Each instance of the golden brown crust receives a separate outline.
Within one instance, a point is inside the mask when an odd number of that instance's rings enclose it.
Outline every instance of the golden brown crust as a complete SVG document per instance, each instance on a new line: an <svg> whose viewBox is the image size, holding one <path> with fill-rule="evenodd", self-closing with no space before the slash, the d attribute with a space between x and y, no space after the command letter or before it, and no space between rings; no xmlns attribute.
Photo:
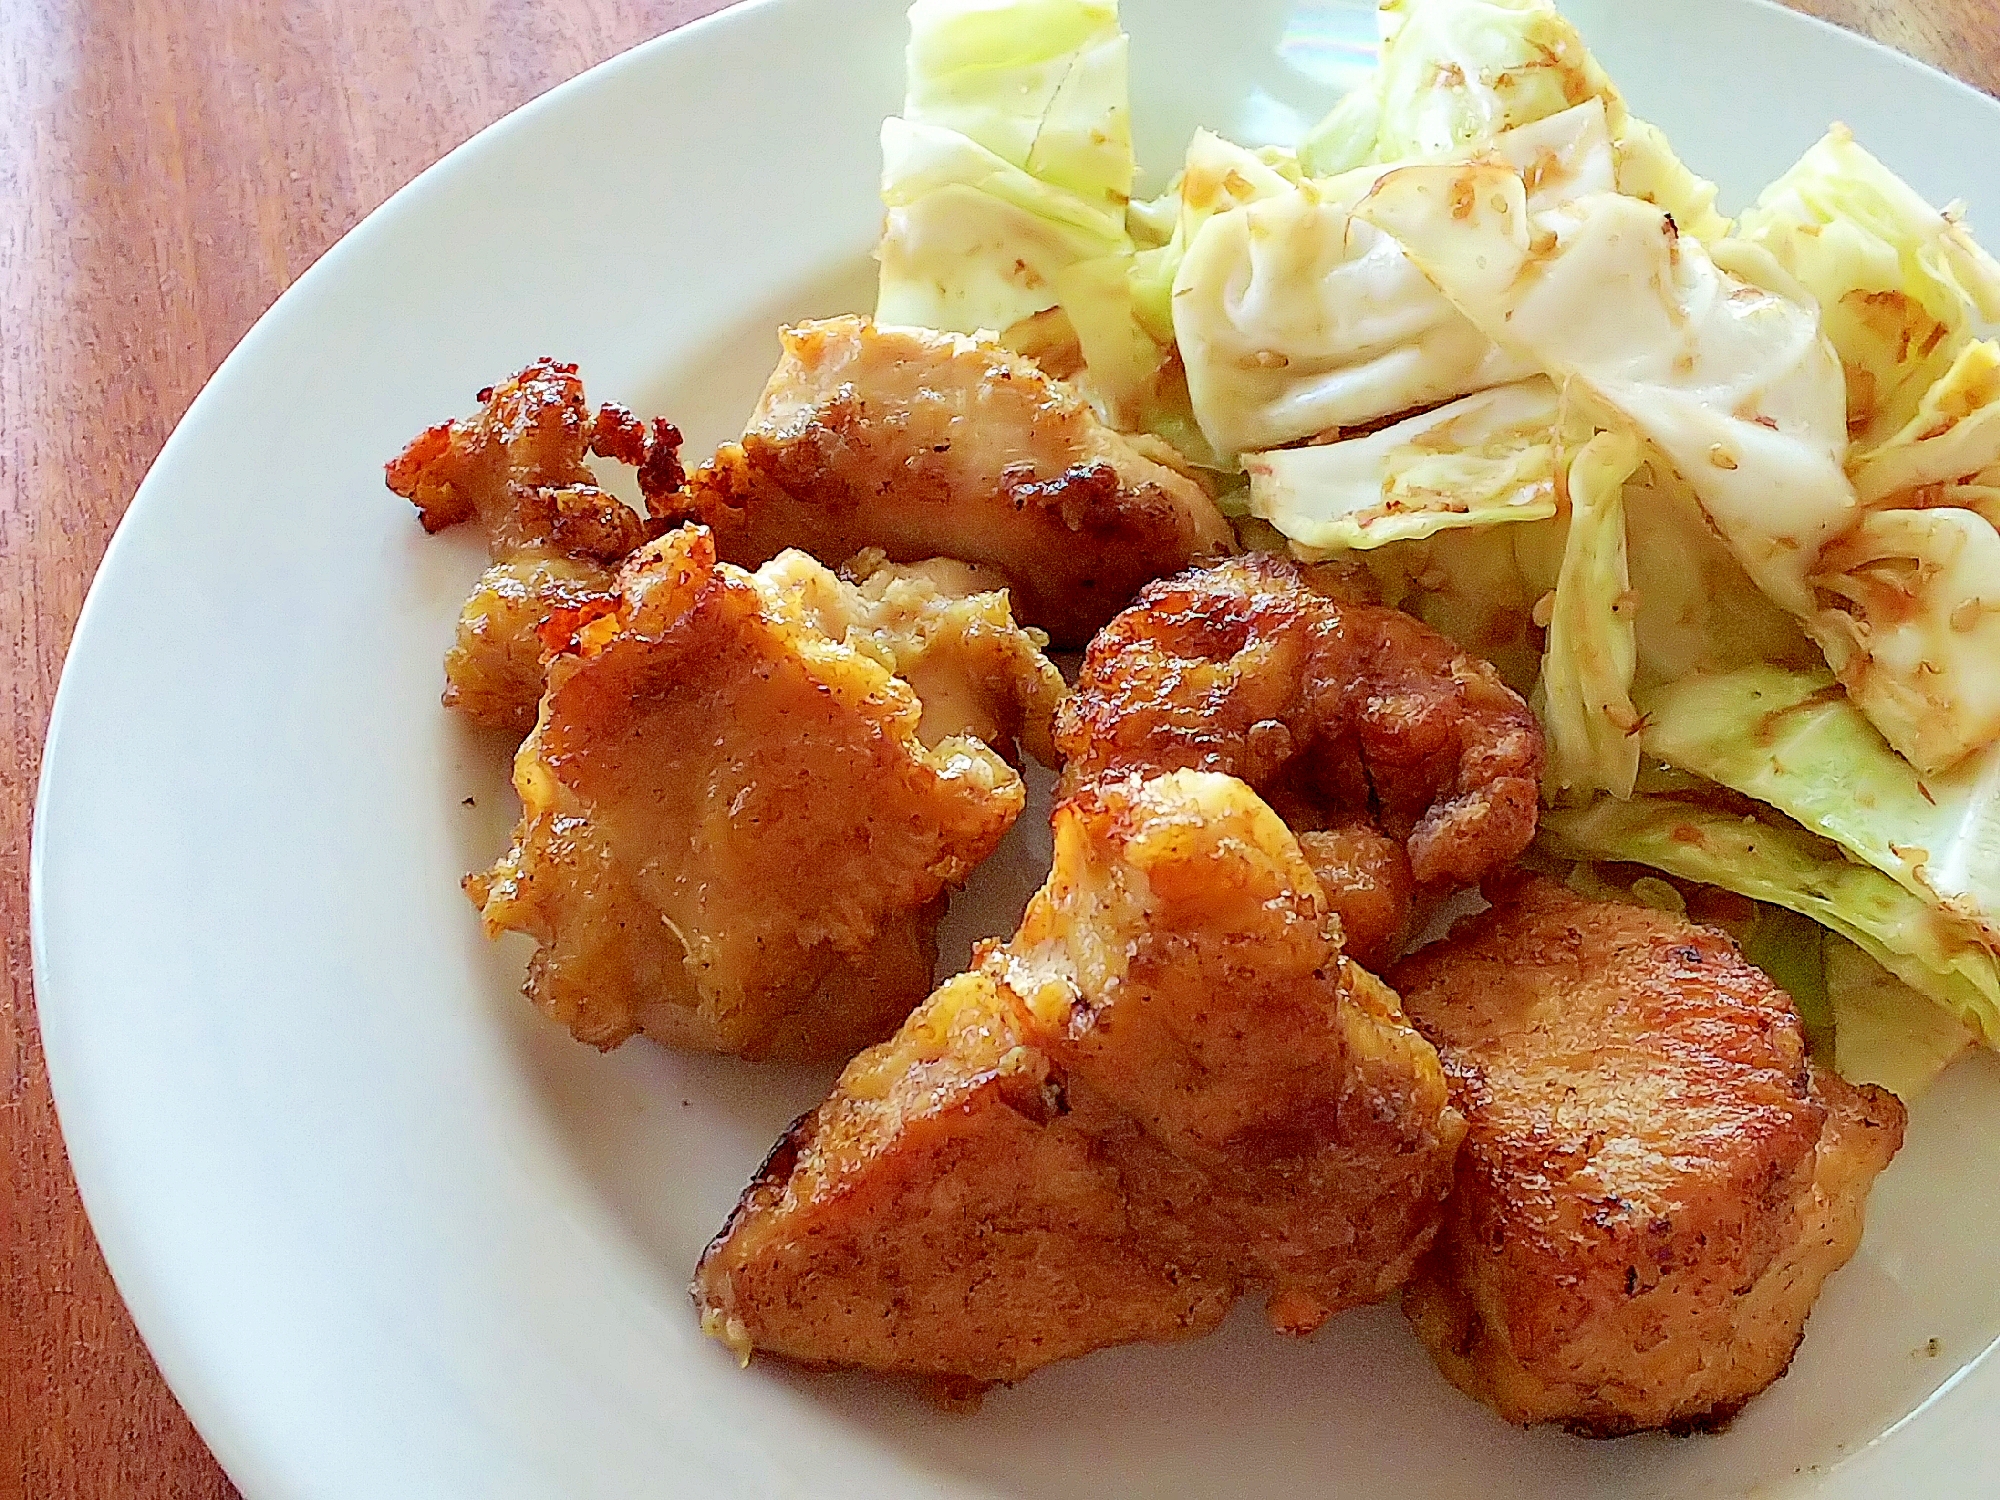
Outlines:
<svg viewBox="0 0 2000 1500"><path fill-rule="evenodd" d="M1858 1240L1867 1187L1901 1142L1902 1110L1891 1097L1812 1070L1793 1004L1720 933L1637 905L1586 902L1550 880L1528 879L1495 890L1496 906L1393 971L1412 1019L1437 1045L1469 1128L1444 1229L1405 1296L1410 1320L1448 1378L1516 1423L1557 1422L1588 1435L1717 1427L1786 1368L1823 1279L1848 1258Z"/></svg>
<svg viewBox="0 0 2000 1500"><path fill-rule="evenodd" d="M1330 899L1349 928L1349 951L1365 963L1381 963L1400 949L1418 886L1467 885L1512 861L1534 836L1543 750L1541 732L1530 709L1490 668L1414 618L1375 604L1350 602L1344 580L1272 554L1249 554L1153 583L1090 644L1077 687L1057 719L1066 790L1130 770L1204 769L1239 776L1255 787L1308 842Z"/></svg>
<svg viewBox="0 0 2000 1500"><path fill-rule="evenodd" d="M662 419L649 430L625 408L607 404L592 416L575 366L544 358L478 395L479 410L472 418L442 422L420 434L384 469L388 487L414 504L426 532L474 521L485 533L494 562L462 609L456 641L446 660L446 704L481 724L526 733L542 690L542 625L552 614L609 604L617 563L667 527L659 517L677 505L670 495L681 486L678 430ZM636 465L652 517L641 516L599 487L585 457L592 452Z"/></svg>
<svg viewBox="0 0 2000 1500"><path fill-rule="evenodd" d="M988 744L963 733L926 744L921 702L894 669L899 614L913 671L961 644L964 631L995 637L1010 629L1003 597L925 594L873 602L796 554L752 576L716 562L709 533L684 527L637 553L620 573L615 612L582 622L550 666L539 721L515 762L524 815L510 854L467 885L491 932L520 929L537 937L529 994L582 1040L608 1048L641 1031L674 1045L760 1057L841 1057L888 1032L929 989L941 896L993 848L1025 803L1021 779ZM1020 675L982 677L965 692L991 694L984 721L1010 727L1035 710L1015 695L1058 679L1023 632L1012 631ZM854 637L870 624L891 643Z"/></svg>
<svg viewBox="0 0 2000 1500"><path fill-rule="evenodd" d="M1433 1232L1460 1132L1433 1050L1406 1024L1386 987L1343 958L1312 875L1282 823L1237 780L1184 773L1095 786L1057 811L1055 867L1013 939L934 993L892 1040L853 1059L829 1100L789 1134L702 1259L693 1288L707 1328L745 1352L754 1347L801 1361L983 1381L1015 1380L1044 1364L1118 1342L1183 1338L1211 1330L1238 1294L1258 1288L1275 1327L1307 1333L1341 1308L1382 1298L1400 1284Z"/></svg>
<svg viewBox="0 0 2000 1500"><path fill-rule="evenodd" d="M1033 362L993 342L921 329L884 328L851 316L785 330L785 352L740 443L727 445L690 482L689 514L715 530L722 557L751 567L792 546L834 563L870 546L901 563L942 556L993 567L1005 576L1019 620L1046 629L1058 646L1079 647L1147 581L1234 546L1229 526L1199 485L1148 457L1101 422L1077 394L1046 376Z"/></svg>

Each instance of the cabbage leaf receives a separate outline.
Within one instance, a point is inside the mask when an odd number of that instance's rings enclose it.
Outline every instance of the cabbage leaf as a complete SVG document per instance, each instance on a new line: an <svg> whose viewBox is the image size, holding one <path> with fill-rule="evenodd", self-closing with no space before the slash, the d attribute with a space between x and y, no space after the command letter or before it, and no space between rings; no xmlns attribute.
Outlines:
<svg viewBox="0 0 2000 1500"><path fill-rule="evenodd" d="M1950 1065L1977 1046L1977 1035L1954 1015L1896 977L1856 945L1836 935L1827 934L1824 955L1825 985L1835 1027L1835 1069L1850 1082L1878 1084L1907 1101L1914 1100Z"/></svg>
<svg viewBox="0 0 2000 1500"><path fill-rule="evenodd" d="M1980 248L1952 211L1940 213L1857 143L1846 127L1836 126L1764 192L1740 222L1740 234L1769 250L1820 303L1827 333L1845 369L1849 428L1861 457L1900 431L1915 417L1923 397L1951 366L1967 343L2000 332L2000 266Z"/></svg>
<svg viewBox="0 0 2000 1500"><path fill-rule="evenodd" d="M1270 521L1306 557L1429 537L1444 530L1546 519L1557 514L1556 477L1560 399L1554 384L1540 378L1477 393L1360 438L1246 455L1251 514Z"/></svg>
<svg viewBox="0 0 2000 1500"><path fill-rule="evenodd" d="M1547 732L1547 786L1551 792L1607 791L1618 797L1631 796L1640 758L1639 717L1630 698L1636 664L1635 609L1627 560L1624 484L1642 462L1638 442L1626 433L1604 432L1591 439L1569 464L1567 475L1570 522L1549 622L1547 644L1536 702Z"/></svg>
<svg viewBox="0 0 2000 1500"><path fill-rule="evenodd" d="M1814 631L1856 703L1901 753L1926 773L1940 773L2000 739L2000 533L1980 512L1944 505L1932 508L1871 510L1821 552L1815 579L1828 606L1817 618Z"/></svg>
<svg viewBox="0 0 2000 1500"><path fill-rule="evenodd" d="M904 114L884 121L882 197L886 208L877 314L879 320L959 332L1006 331L1059 304L1058 277L1080 263L1132 253L1125 217L1134 175L1127 82L1127 47L1114 0L918 0L911 8Z"/></svg>
<svg viewBox="0 0 2000 1500"><path fill-rule="evenodd" d="M1942 377L1924 395L1906 428L1853 462L1851 469L1858 498L1865 507L1908 506L1917 491L1934 486L1952 487L2000 484L2000 341L1968 342ZM1951 502L1950 495L1925 497L1928 503Z"/></svg>
<svg viewBox="0 0 2000 1500"><path fill-rule="evenodd" d="M1633 862L1797 912L1855 943L1893 974L1980 1031L1990 1046L2000 1044L2000 969L1991 950L1968 938L1962 929L1881 871L1843 859L1836 847L1800 828L1738 817L1682 800L1641 796L1627 801L1605 798L1584 809L1556 809L1542 815L1545 843L1562 858Z"/></svg>
<svg viewBox="0 0 2000 1500"><path fill-rule="evenodd" d="M1891 878L2000 953L2000 749L1944 776L1922 777L1887 745L1828 674L1758 666L1720 675L1696 676L1640 696L1646 753L1776 808Z"/></svg>
<svg viewBox="0 0 2000 1500"><path fill-rule="evenodd" d="M1299 147L1301 164L1314 176L1331 176L1364 165L1476 157L1504 132L1534 124L1590 100L1601 106L1615 151L1615 189L1656 203L1673 214L1683 231L1705 241L1720 238L1731 226L1714 208L1717 189L1681 164L1659 130L1634 117L1573 26L1549 0L1389 0L1378 8L1379 64L1369 84L1345 96Z"/></svg>
<svg viewBox="0 0 2000 1500"><path fill-rule="evenodd" d="M1174 343L1173 286L1188 248L1203 225L1218 212L1286 194L1302 180L1294 163L1270 159L1201 128L1190 141L1182 170L1169 192L1144 207L1143 215L1156 235L1163 220L1168 228L1161 244L1137 250L1131 273L1134 307L1148 331L1164 346Z"/></svg>
<svg viewBox="0 0 2000 1500"><path fill-rule="evenodd" d="M1625 502L1629 565L1637 604L1635 623L1637 658L1636 682L1647 687L1672 682L1695 672L1721 672L1756 663L1775 663L1803 669L1823 668L1824 658L1795 618L1774 604L1753 582L1704 517L1692 491L1671 467L1656 459L1626 483Z"/></svg>
<svg viewBox="0 0 2000 1500"><path fill-rule="evenodd" d="M1079 197L1043 182L961 134L892 117L883 125L885 227L877 253L882 272L875 316L884 323L920 326L954 332L1005 331L1057 305L1056 280L1065 270L1082 262L1130 252L1122 218L1098 211Z"/></svg>
<svg viewBox="0 0 2000 1500"><path fill-rule="evenodd" d="M1385 603L1403 609L1490 661L1510 687L1525 697L1531 693L1541 671L1543 641L1534 616L1556 587L1565 550L1568 519L1560 515L1551 519L1446 531L1431 537L1390 544L1355 554L1371 575Z"/></svg>
<svg viewBox="0 0 2000 1500"><path fill-rule="evenodd" d="M1476 165L1411 167L1388 174L1355 214L1394 237L1461 311L1487 334L1530 357L1543 372L1620 414L1673 465L1752 580L1779 605L1799 618L1813 615L1810 566L1824 544L1846 527L1856 507L1842 464L1846 443L1841 369L1819 333L1816 310L1788 295L1778 267L1732 251L1734 271L1753 271L1758 281L1724 268L1657 208L1621 194L1597 194L1532 215L1519 177L1500 167Z"/></svg>
<svg viewBox="0 0 2000 1500"><path fill-rule="evenodd" d="M1465 320L1393 240L1352 214L1382 175L1382 168L1363 167L1342 176L1308 180L1275 193L1246 184L1257 196L1205 220L1191 238L1173 281L1172 316L1196 416L1216 451L1234 454L1268 449L1448 400L1534 374L1532 365ZM1493 140L1493 171L1535 180L1533 202L1546 205L1611 186L1612 158L1601 105L1591 101Z"/></svg>

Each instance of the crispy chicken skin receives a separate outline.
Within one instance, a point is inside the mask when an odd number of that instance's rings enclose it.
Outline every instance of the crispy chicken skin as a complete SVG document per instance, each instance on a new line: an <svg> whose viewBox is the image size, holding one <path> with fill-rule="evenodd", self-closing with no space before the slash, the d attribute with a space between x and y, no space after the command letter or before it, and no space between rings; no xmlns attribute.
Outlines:
<svg viewBox="0 0 2000 1500"><path fill-rule="evenodd" d="M918 569L880 569L856 586L797 553L780 556L754 576L716 561L709 533L687 526L641 549L620 570L612 612L576 624L566 648L552 658L539 720L517 756L514 780L525 807L512 850L489 872L466 882L489 933L524 930L538 941L526 988L536 1003L582 1040L607 1049L641 1031L669 1045L762 1058L840 1058L887 1034L929 990L942 894L991 851L1025 804L1023 783L1004 758L1019 740L1043 745L1061 680L1028 633L1012 625L1004 594L958 595ZM935 687L944 717L929 711L901 673Z"/></svg>
<svg viewBox="0 0 2000 1500"><path fill-rule="evenodd" d="M473 418L440 423L419 434L385 471L389 489L413 503L428 533L469 521L485 532L493 560L461 611L456 641L446 656L446 704L479 723L525 734L534 722L543 682L542 625L553 615L589 611L609 604L617 563L665 527L664 521L642 517L600 488L585 459L590 452L634 465L650 507L682 487L678 430L661 419L649 429L623 407L608 404L591 414L576 367L542 359L478 395L480 410Z"/></svg>
<svg viewBox="0 0 2000 1500"><path fill-rule="evenodd" d="M1887 1091L1852 1085L1808 1063L1802 1026L1789 997L1742 957L1724 934L1642 906L1585 901L1549 879L1525 878L1494 892L1498 904L1393 971L1413 1021L1437 1044L1469 1128L1444 1229L1404 1297L1408 1318L1448 1379L1517 1424L1556 1422L1587 1435L1715 1429L1787 1368L1824 1279L1857 1248L1869 1185L1901 1145L1904 1109Z"/></svg>
<svg viewBox="0 0 2000 1500"><path fill-rule="evenodd" d="M1353 599L1343 576L1270 554L1249 553L1152 584L1090 644L1077 688L1057 719L1066 791L1108 774L1190 768L1225 772L1250 782L1292 826L1346 928L1347 951L1367 966L1380 966L1401 950L1420 886L1434 893L1473 883L1517 857L1535 833L1544 744L1536 717L1488 666L1410 615Z"/></svg>
<svg viewBox="0 0 2000 1500"><path fill-rule="evenodd" d="M727 445L692 478L688 502L693 518L715 529L722 557L751 567L792 546L834 563L870 546L901 562L946 555L990 567L1005 576L1019 620L1046 629L1059 647L1079 647L1148 581L1235 546L1229 523L1195 482L1154 460L1099 420L1085 401L1026 358L991 340L843 317L784 330L784 353L739 443Z"/></svg>
<svg viewBox="0 0 2000 1500"><path fill-rule="evenodd" d="M830 1098L782 1139L697 1268L693 1292L707 1329L742 1352L977 1383L1015 1380L1048 1363L1121 1342L1178 1340L1212 1330L1238 1295L1259 1290L1275 1327L1308 1333L1341 1308L1382 1298L1401 1284L1433 1234L1463 1123L1450 1108L1435 1052L1402 1018L1393 993L1342 954L1315 878L1283 823L1240 781L1206 773L1099 783L1057 809L1054 868L1015 936L938 990L889 1041L852 1060Z"/></svg>

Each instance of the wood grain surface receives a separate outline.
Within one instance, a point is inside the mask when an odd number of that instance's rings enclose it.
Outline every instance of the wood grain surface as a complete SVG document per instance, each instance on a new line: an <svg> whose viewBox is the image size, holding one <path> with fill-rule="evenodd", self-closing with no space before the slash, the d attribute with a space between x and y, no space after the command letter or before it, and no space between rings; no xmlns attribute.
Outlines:
<svg viewBox="0 0 2000 1500"><path fill-rule="evenodd" d="M422 7L358 0L0 0L0 952L6 979L0 998L0 1498L160 1496L194 1500L235 1494L159 1378L108 1276L77 1197L55 1120L34 1020L27 925L28 827L42 741L64 650L92 572L148 464L209 374L270 302L349 227L433 159L483 125L588 65L714 8L718 0L435 0ZM2000 93L2000 0L1798 0L1805 8Z"/></svg>

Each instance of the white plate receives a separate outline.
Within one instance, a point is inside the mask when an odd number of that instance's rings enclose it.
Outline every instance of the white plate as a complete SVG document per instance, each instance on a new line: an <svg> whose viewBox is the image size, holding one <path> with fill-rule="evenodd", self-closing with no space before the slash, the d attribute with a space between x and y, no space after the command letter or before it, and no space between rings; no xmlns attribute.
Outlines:
<svg viewBox="0 0 2000 1500"><path fill-rule="evenodd" d="M593 395L675 415L698 448L735 430L773 357L779 319L867 305L878 121L899 101L903 0L766 0L629 53L510 117L419 179L325 257L249 334L175 432L116 537L80 623L53 719L35 839L35 946L41 1022L69 1149L97 1234L151 1349L226 1468L250 1497L1039 1494L1510 1496L1985 1493L2000 1452L2000 1254L1988 1205L2000 1152L2000 1066L1962 1068L1916 1110L1904 1154L1877 1188L1863 1252L1830 1286L1792 1373L1721 1438L1598 1444L1510 1429L1443 1385L1390 1307L1350 1315L1307 1344L1284 1344L1245 1316L1199 1346L1118 1350L1046 1372L957 1418L871 1380L737 1367L698 1333L684 1289L692 1262L777 1131L826 1079L630 1046L607 1058L574 1045L516 996L522 950L486 945L455 882L500 849L511 816L502 745L466 734L438 707L439 658L479 559L469 538L426 539L381 482L381 462L488 381L545 352L581 361ZM1750 0L1575 0L1574 15L1630 98L1739 204L1839 116L1934 200L1993 188L2000 107L1896 56ZM1295 132L1367 63L1368 9L1324 0L1129 0L1142 157L1161 174L1198 123L1259 140ZM1018 891L1039 875L1028 834L988 885ZM1973 212L2000 240L2000 203Z"/></svg>

